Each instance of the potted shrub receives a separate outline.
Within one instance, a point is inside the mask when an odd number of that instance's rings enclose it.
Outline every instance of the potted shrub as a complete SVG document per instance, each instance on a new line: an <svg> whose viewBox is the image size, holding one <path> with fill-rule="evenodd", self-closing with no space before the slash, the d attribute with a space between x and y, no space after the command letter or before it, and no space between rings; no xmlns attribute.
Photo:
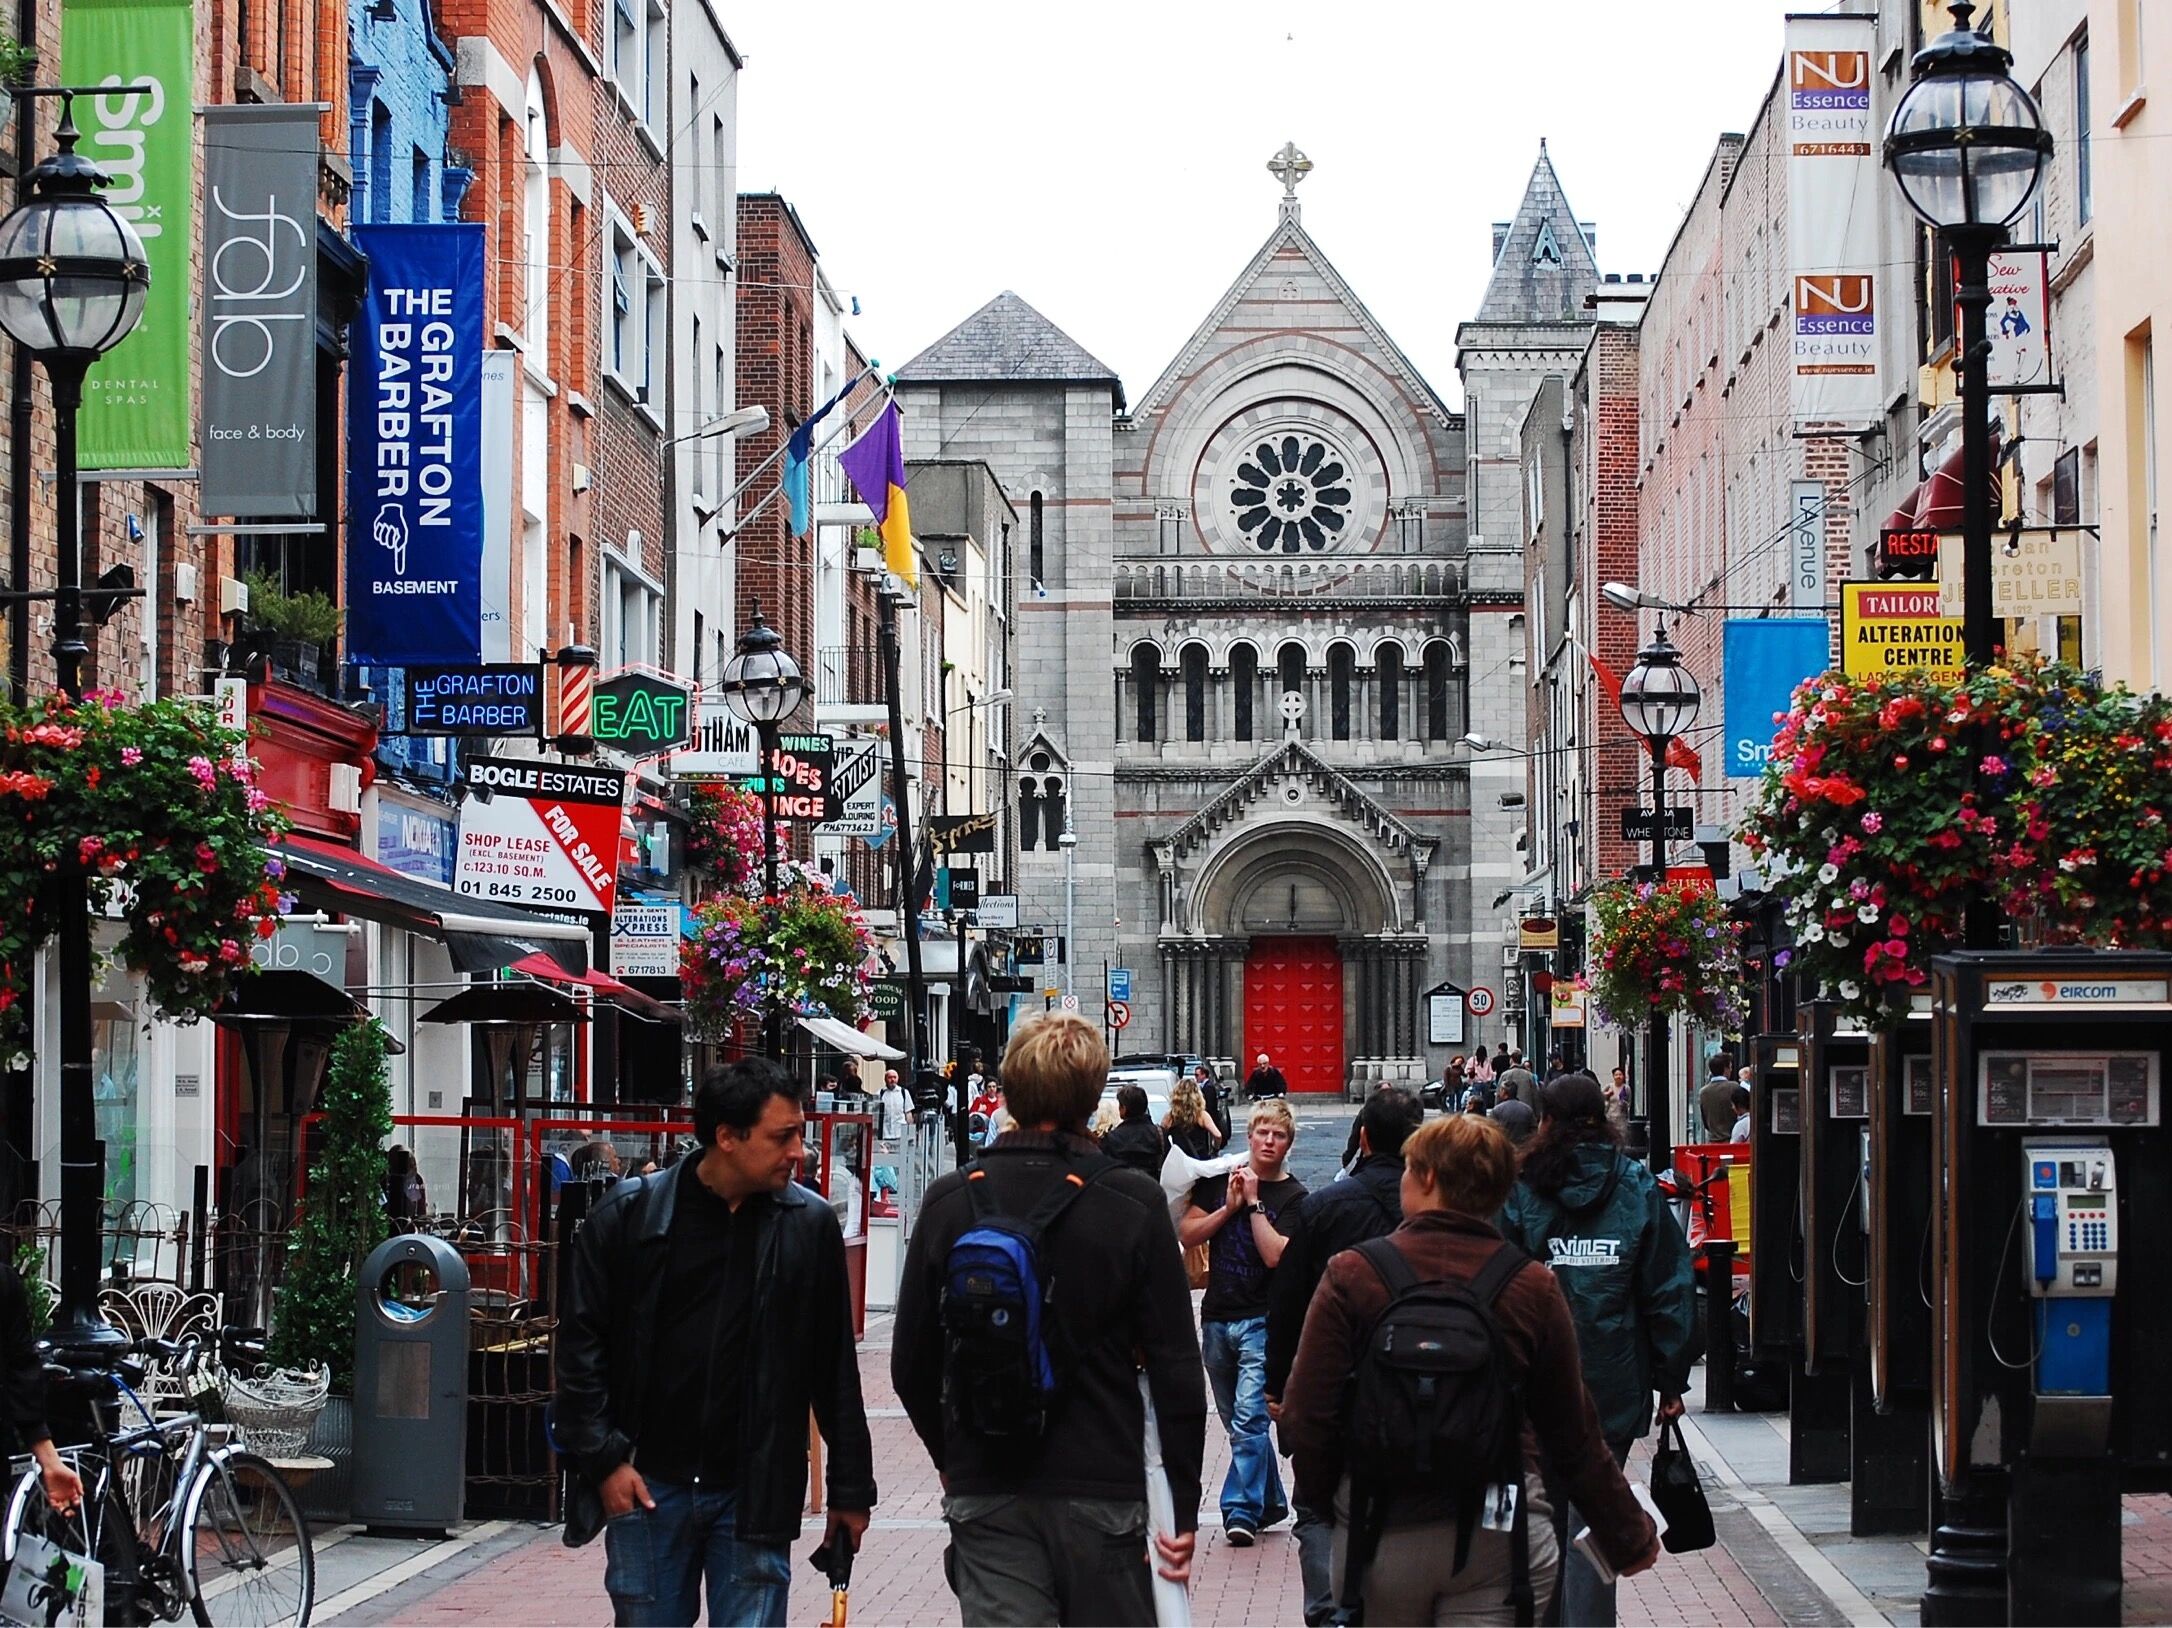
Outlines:
<svg viewBox="0 0 2172 1628"><path fill-rule="evenodd" d="M322 649L340 634L344 612L325 594L314 591L288 592L268 574L251 572L244 575L250 596L249 621L261 638L260 645L278 676L312 689L318 686Z"/></svg>
<svg viewBox="0 0 2172 1628"><path fill-rule="evenodd" d="M351 1472L352 1411L359 1275L366 1256L390 1234L383 1201L384 1148L392 1130L386 1036L374 1018L345 1029L335 1040L320 1097L321 1119L284 1282L277 1299L268 1354L275 1368L297 1374L324 1371L330 1390L308 1439L307 1453L331 1460L334 1470L311 1481L302 1494L307 1512L344 1519Z"/></svg>

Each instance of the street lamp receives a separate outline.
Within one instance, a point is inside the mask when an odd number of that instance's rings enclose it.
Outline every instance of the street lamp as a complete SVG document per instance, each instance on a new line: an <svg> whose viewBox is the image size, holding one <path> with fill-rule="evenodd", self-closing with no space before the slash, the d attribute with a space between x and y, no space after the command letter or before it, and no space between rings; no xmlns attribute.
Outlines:
<svg viewBox="0 0 2172 1628"><path fill-rule="evenodd" d="M1697 717L1702 694L1693 675L1681 665L1681 654L1660 626L1620 684L1620 708L1627 727L1646 741L1651 763L1654 802L1650 870L1655 884L1666 881L1665 758L1669 743L1685 733ZM1671 1165L1671 1104L1666 1061L1667 1019L1655 1010L1649 1020L1645 1064L1645 1110L1648 1118L1651 1168L1662 1172Z"/></svg>
<svg viewBox="0 0 2172 1628"><path fill-rule="evenodd" d="M1959 327L1955 366L1961 375L1962 445L1963 652L1968 668L1979 671L1993 661L1993 514L1987 324L1990 255L2034 195L2054 144L2031 97L2010 77L2011 53L1969 25L1974 5L1962 0L1951 6L1955 27L1916 53L1911 84L1896 107L1885 136L1884 158L1911 209L1942 236L1954 256ZM1996 932L1987 902L1978 898L1965 911L1964 939L1971 948L1989 948ZM1976 756L1989 750L1985 737L1977 732Z"/></svg>
<svg viewBox="0 0 2172 1628"><path fill-rule="evenodd" d="M88 367L131 333L141 314L151 277L137 232L98 194L111 178L77 151L71 96L64 96L56 138L59 150L30 171L26 197L0 224L0 327L48 372L55 414L57 548L53 646L58 681L71 700L80 701L85 657L76 420ZM97 1306L97 1249L103 1162L96 1138L91 1008L92 942L86 875L72 859L64 858L58 879L59 1085L62 1244L61 1297L52 1337L59 1346L79 1346L118 1341L122 1336L102 1319Z"/></svg>
<svg viewBox="0 0 2172 1628"><path fill-rule="evenodd" d="M756 728L761 748L760 763L764 799L763 854L765 899L774 897L777 889L775 756L778 724L799 706L807 686L799 666L783 648L781 636L765 622L757 601L750 624L737 644L734 656L725 664L720 685L727 705L736 717ZM773 1057L782 1051L781 1010L773 999L767 1002L764 1017L765 1046Z"/></svg>

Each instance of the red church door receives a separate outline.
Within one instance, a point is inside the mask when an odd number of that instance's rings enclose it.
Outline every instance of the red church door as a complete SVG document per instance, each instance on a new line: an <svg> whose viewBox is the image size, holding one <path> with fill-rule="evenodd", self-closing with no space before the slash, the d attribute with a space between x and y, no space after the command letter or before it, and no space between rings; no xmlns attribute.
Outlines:
<svg viewBox="0 0 2172 1628"><path fill-rule="evenodd" d="M1343 1045L1343 981L1339 955L1333 938L1257 937L1251 943L1245 969L1244 1044L1240 1073L1248 1074L1262 1051L1282 1071L1292 1092L1343 1093L1347 1073Z"/></svg>

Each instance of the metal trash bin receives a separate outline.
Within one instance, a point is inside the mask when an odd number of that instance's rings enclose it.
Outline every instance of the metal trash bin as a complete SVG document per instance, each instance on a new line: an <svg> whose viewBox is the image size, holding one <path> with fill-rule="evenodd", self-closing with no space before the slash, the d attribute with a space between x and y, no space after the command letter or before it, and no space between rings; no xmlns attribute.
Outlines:
<svg viewBox="0 0 2172 1628"><path fill-rule="evenodd" d="M448 1532L463 1517L468 1400L469 1270L460 1253L439 1238L411 1233L392 1238L369 1254L358 1282L352 1518L374 1530Z"/></svg>

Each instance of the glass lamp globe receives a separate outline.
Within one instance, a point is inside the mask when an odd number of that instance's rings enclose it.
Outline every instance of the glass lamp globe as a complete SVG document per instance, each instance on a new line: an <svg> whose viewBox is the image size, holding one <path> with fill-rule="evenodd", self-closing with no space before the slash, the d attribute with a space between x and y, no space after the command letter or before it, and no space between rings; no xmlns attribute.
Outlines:
<svg viewBox="0 0 2172 1628"><path fill-rule="evenodd" d="M1940 229L2004 227L2020 215L2035 194L2053 145L2033 98L2010 77L2011 53L1967 24L1973 5L1954 5L1956 26L1920 51L1912 64L1913 81L1896 107L1885 136L1884 157L1910 207L1927 223Z"/></svg>
<svg viewBox="0 0 2172 1628"><path fill-rule="evenodd" d="M805 693L805 680L795 661L783 650L781 637L767 624L757 609L732 658L726 663L720 686L730 710L743 721L760 727L773 725L794 711Z"/></svg>
<svg viewBox="0 0 2172 1628"><path fill-rule="evenodd" d="M1702 695L1694 676L1680 665L1680 652L1661 630L1639 652L1636 663L1624 677L1621 687L1621 712L1630 730L1648 741L1681 737L1696 720Z"/></svg>
<svg viewBox="0 0 2172 1628"><path fill-rule="evenodd" d="M87 363L113 348L132 331L141 316L151 272L138 234L98 193L109 177L74 150L78 132L65 117L58 132L59 151L39 163L28 178L28 197L0 222L0 327L42 361Z"/></svg>

